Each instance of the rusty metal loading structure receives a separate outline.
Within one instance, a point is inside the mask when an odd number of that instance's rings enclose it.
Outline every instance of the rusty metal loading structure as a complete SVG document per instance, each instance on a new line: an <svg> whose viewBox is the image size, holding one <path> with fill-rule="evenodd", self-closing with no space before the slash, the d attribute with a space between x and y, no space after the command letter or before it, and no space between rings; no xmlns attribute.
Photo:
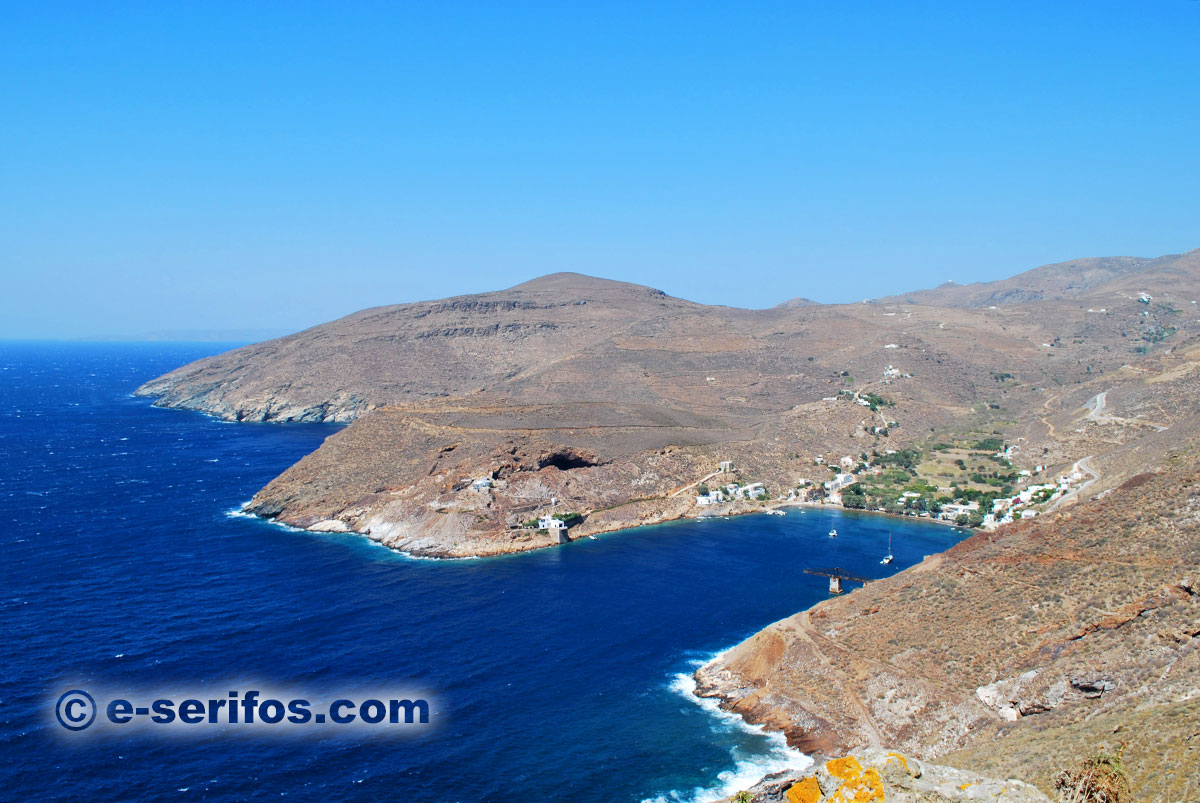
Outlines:
<svg viewBox="0 0 1200 803"><path fill-rule="evenodd" d="M863 578L848 573L839 568L820 569L815 568L811 569L805 569L803 573L820 576L829 577L829 594L843 594L842 581L855 582L865 584L872 582L872 578Z"/></svg>

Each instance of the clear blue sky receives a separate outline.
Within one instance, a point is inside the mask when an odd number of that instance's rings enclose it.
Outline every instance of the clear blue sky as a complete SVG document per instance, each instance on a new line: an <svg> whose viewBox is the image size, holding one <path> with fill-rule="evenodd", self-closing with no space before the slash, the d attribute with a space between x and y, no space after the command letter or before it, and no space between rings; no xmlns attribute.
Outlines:
<svg viewBox="0 0 1200 803"><path fill-rule="evenodd" d="M1200 3L1194 0L889 3L825 1L808 3L355 3L5 3L0 15L0 337L127 335L166 329L299 328L368 306L500 288L552 271L571 270L644 283L698 301L760 307L801 295L824 301L849 301L943 282L999 278L1047 262L1092 255L1157 255L1200 247Z"/></svg>

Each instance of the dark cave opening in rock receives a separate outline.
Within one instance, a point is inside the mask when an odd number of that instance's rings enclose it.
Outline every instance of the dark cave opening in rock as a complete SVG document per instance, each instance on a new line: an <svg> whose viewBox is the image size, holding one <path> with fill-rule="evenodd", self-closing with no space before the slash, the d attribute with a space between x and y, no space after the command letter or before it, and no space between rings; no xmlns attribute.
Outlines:
<svg viewBox="0 0 1200 803"><path fill-rule="evenodd" d="M583 455L571 450L561 450L542 456L538 462L538 470L550 467L554 467L563 471L596 466L600 464L593 458Z"/></svg>

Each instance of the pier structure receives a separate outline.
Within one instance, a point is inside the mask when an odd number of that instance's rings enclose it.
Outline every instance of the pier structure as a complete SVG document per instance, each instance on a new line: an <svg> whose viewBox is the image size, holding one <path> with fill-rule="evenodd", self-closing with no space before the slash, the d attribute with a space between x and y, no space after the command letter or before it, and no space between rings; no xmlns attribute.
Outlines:
<svg viewBox="0 0 1200 803"><path fill-rule="evenodd" d="M843 582L856 582L864 585L872 581L872 578L865 578L856 576L836 567L834 568L819 568L805 569L803 573L829 578L829 593L835 595L843 593Z"/></svg>

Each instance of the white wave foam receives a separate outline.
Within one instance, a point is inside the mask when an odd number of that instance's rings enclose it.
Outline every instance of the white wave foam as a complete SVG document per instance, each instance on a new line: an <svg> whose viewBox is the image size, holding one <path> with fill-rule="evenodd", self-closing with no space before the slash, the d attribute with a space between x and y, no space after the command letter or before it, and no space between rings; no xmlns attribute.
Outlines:
<svg viewBox="0 0 1200 803"><path fill-rule="evenodd" d="M231 518L243 518L258 519L259 517L246 511L245 508L250 504L249 500L240 505L225 512L224 516Z"/></svg>
<svg viewBox="0 0 1200 803"><path fill-rule="evenodd" d="M276 519L268 519L246 511L246 507L250 504L249 500L241 505L225 511L224 515L229 518L237 518L250 519L269 524L289 532L306 533L311 535L364 537L358 533L332 533L306 529L297 527L281 522ZM406 560L443 562L477 560L482 559L478 556L448 557L432 557L413 554L397 548L389 546L377 540L368 537L366 541L370 545L378 547Z"/></svg>
<svg viewBox="0 0 1200 803"><path fill-rule="evenodd" d="M482 556L458 556L442 557L424 556L408 552L398 548L388 546L379 542L373 542L397 555L409 560L418 561L428 561L445 563L450 562L482 560Z"/></svg>
<svg viewBox="0 0 1200 803"><path fill-rule="evenodd" d="M269 524L287 531L300 533L311 531L289 525L274 519L268 519L246 511L246 507L251 503L248 501L239 506L226 511L224 515L229 518L239 518L250 519Z"/></svg>
<svg viewBox="0 0 1200 803"><path fill-rule="evenodd" d="M250 516L253 515L245 512L245 508L250 504L250 500L247 500L239 505L226 511L225 515L232 517L243 517Z"/></svg>
<svg viewBox="0 0 1200 803"><path fill-rule="evenodd" d="M696 696L696 682L691 671L674 675L669 685L670 690L698 705L712 717L718 727L730 730L738 730L766 737L768 744L767 752L748 755L736 747L730 749L733 767L718 774L716 784L709 787L698 787L688 790L673 790L655 797L644 799L643 803L711 803L731 796L754 785L764 776L781 771L804 770L813 764L811 757L787 745L785 735L768 731L763 726L749 724L739 715L723 710L717 699ZM724 654L721 650L703 660L693 661L694 666L698 667Z"/></svg>

